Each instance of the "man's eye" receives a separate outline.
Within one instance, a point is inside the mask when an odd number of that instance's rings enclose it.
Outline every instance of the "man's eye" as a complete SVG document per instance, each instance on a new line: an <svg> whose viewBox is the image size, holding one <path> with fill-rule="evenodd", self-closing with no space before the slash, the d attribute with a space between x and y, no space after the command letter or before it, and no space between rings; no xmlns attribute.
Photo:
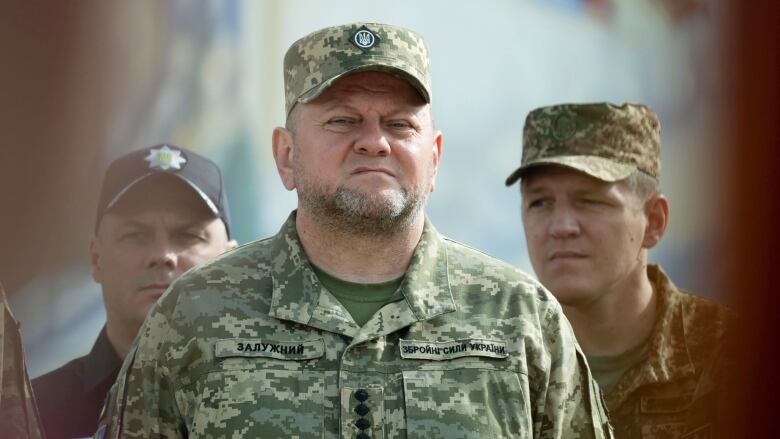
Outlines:
<svg viewBox="0 0 780 439"><path fill-rule="evenodd" d="M183 232L179 234L179 239L183 242L191 242L189 243L204 241L205 239L201 234L194 232Z"/></svg>
<svg viewBox="0 0 780 439"><path fill-rule="evenodd" d="M134 232L127 232L120 235L120 240L124 242L136 242L141 240L143 236L142 233L136 231Z"/></svg>
<svg viewBox="0 0 780 439"><path fill-rule="evenodd" d="M602 201L603 200L588 198L590 199L586 199L582 200L583 203L590 206L601 206L606 204Z"/></svg>
<svg viewBox="0 0 780 439"><path fill-rule="evenodd" d="M527 205L528 209L535 208L540 208L545 206L548 204L548 200L544 199L533 199L535 200L530 200Z"/></svg>
<svg viewBox="0 0 780 439"><path fill-rule="evenodd" d="M404 121L392 121L387 124L389 128L398 129L411 129L412 125L408 122Z"/></svg>
<svg viewBox="0 0 780 439"><path fill-rule="evenodd" d="M328 120L328 124L336 126L348 126L353 125L356 123L355 119L346 117L335 117Z"/></svg>

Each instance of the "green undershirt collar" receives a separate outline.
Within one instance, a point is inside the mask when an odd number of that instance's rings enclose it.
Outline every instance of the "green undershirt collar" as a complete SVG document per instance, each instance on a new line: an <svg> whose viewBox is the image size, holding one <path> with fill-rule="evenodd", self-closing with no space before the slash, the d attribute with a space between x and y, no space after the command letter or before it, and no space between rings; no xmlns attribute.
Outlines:
<svg viewBox="0 0 780 439"><path fill-rule="evenodd" d="M620 354L613 356L587 356L587 360L594 378L605 394L609 393L614 387L625 372L635 365L645 359L648 353L649 337L638 345Z"/></svg>
<svg viewBox="0 0 780 439"><path fill-rule="evenodd" d="M385 282L368 284L350 282L335 277L312 264L312 268L322 285L342 303L358 325L362 327L373 315L387 303L400 300L404 297L399 288L403 280L404 276Z"/></svg>

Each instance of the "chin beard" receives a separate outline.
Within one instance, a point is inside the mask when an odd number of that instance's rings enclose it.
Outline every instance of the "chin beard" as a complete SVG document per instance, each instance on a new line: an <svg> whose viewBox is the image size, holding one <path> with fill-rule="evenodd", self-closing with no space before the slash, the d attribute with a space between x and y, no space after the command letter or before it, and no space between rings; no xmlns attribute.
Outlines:
<svg viewBox="0 0 780 439"><path fill-rule="evenodd" d="M299 202L311 213L313 218L324 227L336 231L365 236L384 236L391 235L404 230L409 227L420 212L426 201L429 191L417 191L411 193L405 190L394 191L377 194L367 194L357 190L340 187L332 195L319 188L311 190L298 190Z"/></svg>

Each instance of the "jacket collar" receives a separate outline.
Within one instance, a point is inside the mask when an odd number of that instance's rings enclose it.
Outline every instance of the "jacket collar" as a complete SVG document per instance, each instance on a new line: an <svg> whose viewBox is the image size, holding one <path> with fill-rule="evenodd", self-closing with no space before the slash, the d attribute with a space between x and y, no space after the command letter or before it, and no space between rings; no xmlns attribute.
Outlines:
<svg viewBox="0 0 780 439"><path fill-rule="evenodd" d="M105 325L90 352L83 360L84 370L83 382L85 391L90 391L94 389L109 378L113 381L122 365L122 361L114 350L107 336Z"/></svg>
<svg viewBox="0 0 780 439"><path fill-rule="evenodd" d="M618 407L638 388L651 384L671 382L693 375L695 370L686 339L686 322L683 305L684 295L675 285L658 265L648 265L647 273L657 298L657 306L656 321L648 342L648 357L640 363L631 368L622 376L613 390L607 397L608 407Z"/></svg>
<svg viewBox="0 0 780 439"><path fill-rule="evenodd" d="M273 255L271 273L273 288L270 315L276 318L292 321L332 332L362 339L388 333L418 321L426 320L441 314L451 312L456 309L450 288L446 247L441 237L426 217L422 234L400 288L406 300L386 306L393 313L392 320L382 312L378 313L362 329L355 324L350 315L337 299L321 285L306 256L296 231L294 211L272 240Z"/></svg>

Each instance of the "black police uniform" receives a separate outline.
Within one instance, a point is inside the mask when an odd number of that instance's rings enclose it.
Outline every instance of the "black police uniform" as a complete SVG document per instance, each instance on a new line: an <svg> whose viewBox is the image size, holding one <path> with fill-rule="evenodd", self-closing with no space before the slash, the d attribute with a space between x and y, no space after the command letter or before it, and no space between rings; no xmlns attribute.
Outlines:
<svg viewBox="0 0 780 439"><path fill-rule="evenodd" d="M32 383L46 437L50 439L91 437L97 428L100 412L107 394L115 380L122 363L109 341L104 327L89 354L71 361L60 368L34 379Z"/></svg>

